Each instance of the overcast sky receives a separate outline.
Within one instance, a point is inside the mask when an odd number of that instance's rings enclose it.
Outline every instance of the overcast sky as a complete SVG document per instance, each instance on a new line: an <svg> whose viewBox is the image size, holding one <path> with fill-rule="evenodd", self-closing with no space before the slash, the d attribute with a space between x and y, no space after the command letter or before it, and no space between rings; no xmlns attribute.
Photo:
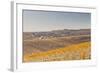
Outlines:
<svg viewBox="0 0 100 73"><path fill-rule="evenodd" d="M61 12L47 11L41 11L27 10L23 10L23 31L26 32L33 32L48 31L54 30L69 29L86 29L91 27L91 14L89 13L85 13L71 12Z"/></svg>

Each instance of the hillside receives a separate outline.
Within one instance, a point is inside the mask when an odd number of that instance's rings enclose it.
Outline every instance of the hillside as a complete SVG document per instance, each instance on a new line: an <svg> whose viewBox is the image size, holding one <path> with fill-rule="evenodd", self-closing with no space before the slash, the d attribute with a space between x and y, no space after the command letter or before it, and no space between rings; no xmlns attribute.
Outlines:
<svg viewBox="0 0 100 73"><path fill-rule="evenodd" d="M85 43L76 44L66 47L57 49L44 52L36 53L28 54L24 55L24 62L30 62L28 61L32 62L36 62L39 61L37 62L41 61L39 62L44 61L53 61L68 60L84 60L82 59L86 60L84 59L90 59L90 54L91 56L90 52L91 54L90 50L90 46L91 46L90 42L83 42Z"/></svg>
<svg viewBox="0 0 100 73"><path fill-rule="evenodd" d="M90 47L91 39L91 33L90 29L79 29L75 30L71 29L65 29L61 30L56 30L41 32L23 32L23 53L24 59L23 57L23 62L38 61L36 62L41 61L48 61L67 60L86 59L90 59L90 54L91 50L90 52L91 46ZM63 58L57 58L59 57L65 57ZM60 52L63 52L63 54L61 53L60 55ZM82 56L80 56L81 54L82 51ZM48 60L45 59L49 58L48 59ZM76 52L78 53L75 53ZM86 55L83 55L84 54ZM55 57L56 56L58 57Z"/></svg>
<svg viewBox="0 0 100 73"><path fill-rule="evenodd" d="M72 36L84 35L88 35L92 33L89 32L92 30L88 29L79 29L75 30L71 29L65 29L61 30L55 30L42 32L23 32L23 35L25 40L29 39L38 38L45 39L50 37L54 37L52 38L57 37L63 37L67 36L65 37Z"/></svg>

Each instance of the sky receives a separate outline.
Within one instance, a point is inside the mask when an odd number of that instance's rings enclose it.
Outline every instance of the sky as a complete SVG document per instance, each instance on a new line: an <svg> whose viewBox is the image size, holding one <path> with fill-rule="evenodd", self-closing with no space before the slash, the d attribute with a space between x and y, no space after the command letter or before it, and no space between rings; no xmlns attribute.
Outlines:
<svg viewBox="0 0 100 73"><path fill-rule="evenodd" d="M34 10L23 10L23 32L34 32L49 31L55 30L70 29L86 29L91 28L91 15L90 13L86 13L72 12L68 12L52 11L40 11L36 10L38 11Z"/></svg>

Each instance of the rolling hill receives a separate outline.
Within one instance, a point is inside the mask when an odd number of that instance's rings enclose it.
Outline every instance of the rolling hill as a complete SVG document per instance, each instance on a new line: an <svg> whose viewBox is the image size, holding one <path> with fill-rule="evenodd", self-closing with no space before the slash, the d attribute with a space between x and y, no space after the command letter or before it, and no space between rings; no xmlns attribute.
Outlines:
<svg viewBox="0 0 100 73"><path fill-rule="evenodd" d="M45 61L52 61L73 60L90 59L91 57L91 47L90 42L91 44L91 30L89 29L79 29L75 30L71 29L64 29L62 30L56 30L41 32L23 32L23 62L30 62L34 61L32 62Z"/></svg>
<svg viewBox="0 0 100 73"><path fill-rule="evenodd" d="M91 55L90 52L91 54L90 50L91 51L90 47L91 49L90 45L91 47L91 43L89 42L83 42L85 43L76 44L66 47L57 49L44 52L36 53L28 54L24 55L24 62L35 62L39 61L37 62L46 61L53 61L68 60L81 60L90 59Z"/></svg>

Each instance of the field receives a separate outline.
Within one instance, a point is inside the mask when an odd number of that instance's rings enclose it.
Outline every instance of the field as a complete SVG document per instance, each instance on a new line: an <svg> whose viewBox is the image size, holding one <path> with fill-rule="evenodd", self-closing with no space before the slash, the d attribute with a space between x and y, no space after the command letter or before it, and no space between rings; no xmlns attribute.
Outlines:
<svg viewBox="0 0 100 73"><path fill-rule="evenodd" d="M57 61L72 60L84 60L91 59L91 44L90 29L83 29L79 30L59 30L47 32L24 32L23 35L24 35L23 38L23 62L38 62L53 61Z"/></svg>

